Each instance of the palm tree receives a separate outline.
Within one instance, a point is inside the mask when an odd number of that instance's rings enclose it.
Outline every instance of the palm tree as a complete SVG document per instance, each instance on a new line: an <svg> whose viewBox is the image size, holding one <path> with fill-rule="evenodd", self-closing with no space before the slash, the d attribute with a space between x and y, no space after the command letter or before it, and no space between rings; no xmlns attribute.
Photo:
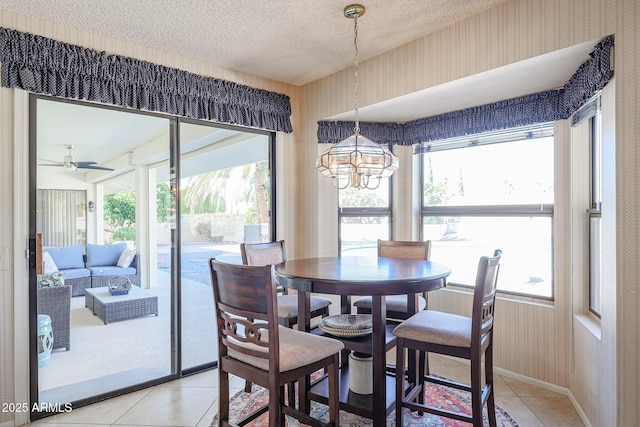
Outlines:
<svg viewBox="0 0 640 427"><path fill-rule="evenodd" d="M233 168L214 171L193 177L182 192L182 199L184 206L188 208L191 214L209 212L246 213L247 209L254 206L257 212L256 219L258 223L268 222L269 214L269 171L267 162L259 162Z"/></svg>
<svg viewBox="0 0 640 427"><path fill-rule="evenodd" d="M213 212L226 212L225 192L230 175L231 169L224 169L202 174L191 178L188 185L182 190L182 201L184 206L188 208L190 214L205 212L209 210Z"/></svg>

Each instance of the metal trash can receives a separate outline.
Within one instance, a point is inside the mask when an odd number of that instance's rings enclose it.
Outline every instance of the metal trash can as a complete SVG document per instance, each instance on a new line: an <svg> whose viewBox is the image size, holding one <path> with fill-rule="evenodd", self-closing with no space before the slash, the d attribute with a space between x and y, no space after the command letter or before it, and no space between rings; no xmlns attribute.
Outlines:
<svg viewBox="0 0 640 427"><path fill-rule="evenodd" d="M50 316L46 315L38 315L37 339L38 347L38 367L44 367L49 363L53 346L54 337L51 322Z"/></svg>

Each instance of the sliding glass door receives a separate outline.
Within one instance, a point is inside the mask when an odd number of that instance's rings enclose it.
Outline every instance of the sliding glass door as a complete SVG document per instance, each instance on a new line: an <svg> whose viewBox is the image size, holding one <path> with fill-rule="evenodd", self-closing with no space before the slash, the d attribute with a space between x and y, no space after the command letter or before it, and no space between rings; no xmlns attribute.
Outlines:
<svg viewBox="0 0 640 427"><path fill-rule="evenodd" d="M235 128L204 124L200 122L182 121L179 128L180 142L180 250L181 255L180 272L181 294L182 370L191 370L217 362L216 330L211 283L208 261L213 258L230 263L241 263L239 244L243 242L271 241L272 237L271 216L271 188L270 157L272 140L269 134L241 131Z"/></svg>
<svg viewBox="0 0 640 427"><path fill-rule="evenodd" d="M32 96L32 156L36 169L36 180L30 184L35 194L36 214L31 226L42 245L38 252L43 261L34 284L37 310L33 334L38 352L32 356L32 400L41 407L56 409L49 404L83 402L116 395L177 374L176 285L173 275L173 262L165 260L164 253L174 253L175 201L171 190L172 146L176 145L177 119L42 97ZM112 296L109 287L122 287Z"/></svg>
<svg viewBox="0 0 640 427"><path fill-rule="evenodd" d="M208 260L213 257L229 263L241 263L239 243L271 241L274 237L272 179L274 138L272 133L98 105L32 95L31 161L35 171L30 182L35 213L30 220L30 231L36 250L31 263L37 274L31 286L31 324L32 346L31 371L32 406L55 410L60 402L76 405L94 402L199 370L216 366L218 357L216 328ZM32 419L41 418L47 411L32 412Z"/></svg>

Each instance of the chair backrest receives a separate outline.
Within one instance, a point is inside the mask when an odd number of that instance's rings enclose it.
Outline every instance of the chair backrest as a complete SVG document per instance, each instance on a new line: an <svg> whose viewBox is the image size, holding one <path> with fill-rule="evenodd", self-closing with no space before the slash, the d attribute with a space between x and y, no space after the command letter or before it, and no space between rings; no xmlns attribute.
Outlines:
<svg viewBox="0 0 640 427"><path fill-rule="evenodd" d="M269 369L279 372L279 341L276 300L276 288L272 280L273 266L248 266L223 263L211 258L210 266L213 288L214 305L216 312L219 352L220 357L226 357L230 349L243 354L269 360Z"/></svg>
<svg viewBox="0 0 640 427"><path fill-rule="evenodd" d="M431 241L388 241L378 239L378 256L381 257L430 260L431 245Z"/></svg>
<svg viewBox="0 0 640 427"><path fill-rule="evenodd" d="M496 248L493 257L484 256L480 258L477 273L474 293L474 297L472 319L472 344L477 343L481 344L488 338L492 336L491 332L493 327L495 298L497 282L502 251Z"/></svg>
<svg viewBox="0 0 640 427"><path fill-rule="evenodd" d="M286 261L286 255L285 242L281 240L274 242L246 244L241 242L240 247L243 265L256 266L274 265Z"/></svg>
<svg viewBox="0 0 640 427"><path fill-rule="evenodd" d="M286 261L286 250L284 240L265 243L240 244L240 249L243 265L256 266L275 265ZM278 292L280 293L287 294L286 289L282 287L278 287ZM272 279L274 283L276 283L274 275Z"/></svg>

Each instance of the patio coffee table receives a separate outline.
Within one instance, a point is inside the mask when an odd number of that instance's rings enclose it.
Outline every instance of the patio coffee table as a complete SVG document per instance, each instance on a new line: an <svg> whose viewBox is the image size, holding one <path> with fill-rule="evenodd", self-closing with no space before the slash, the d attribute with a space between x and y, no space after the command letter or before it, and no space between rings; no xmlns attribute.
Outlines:
<svg viewBox="0 0 640 427"><path fill-rule="evenodd" d="M150 294L148 290L144 290L134 285L126 295L118 295L112 296L107 287L91 288L85 289L85 306L88 308L106 324L115 321L130 319L153 314L158 317L158 296Z"/></svg>

